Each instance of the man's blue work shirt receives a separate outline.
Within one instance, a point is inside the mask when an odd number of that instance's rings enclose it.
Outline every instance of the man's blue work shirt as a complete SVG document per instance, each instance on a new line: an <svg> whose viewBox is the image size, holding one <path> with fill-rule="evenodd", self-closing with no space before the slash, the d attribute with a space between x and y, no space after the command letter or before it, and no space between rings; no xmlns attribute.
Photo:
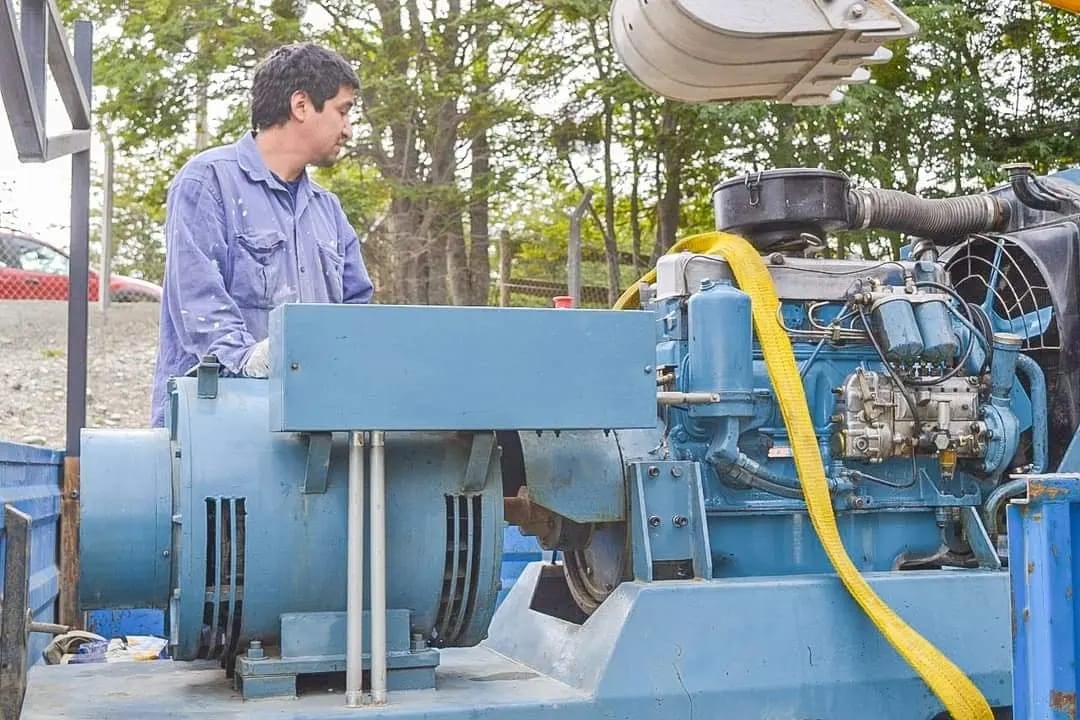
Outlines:
<svg viewBox="0 0 1080 720"><path fill-rule="evenodd" d="M167 379L188 373L204 355L213 354L230 374L239 374L254 344L268 336L269 310L284 303L367 303L374 291L361 255L357 235L347 220L335 195L313 183L304 172L298 183L294 200L286 186L267 168L250 133L235 144L207 150L189 161L170 185L167 202L165 278L153 394L152 425L163 426L169 402Z"/></svg>

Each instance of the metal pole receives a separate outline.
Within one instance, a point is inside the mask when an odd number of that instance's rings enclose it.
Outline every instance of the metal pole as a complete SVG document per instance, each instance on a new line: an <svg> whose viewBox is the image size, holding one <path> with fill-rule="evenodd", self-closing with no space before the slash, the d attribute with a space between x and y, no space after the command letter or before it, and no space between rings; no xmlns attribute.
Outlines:
<svg viewBox="0 0 1080 720"><path fill-rule="evenodd" d="M346 706L359 708L362 703L363 623L363 589L364 519L365 445L363 432L355 431L350 434L348 476L347 558L347 621L346 686Z"/></svg>
<svg viewBox="0 0 1080 720"><path fill-rule="evenodd" d="M67 392L67 455L76 457L80 456L80 431L84 427L86 411L85 402L87 366L88 287L89 255L88 250L90 213L89 202L90 180L90 151L88 149L72 155L72 175L70 221L70 261L69 276ZM80 20L75 24L74 55L82 82L87 93L91 93L92 24Z"/></svg>
<svg viewBox="0 0 1080 720"><path fill-rule="evenodd" d="M591 189L585 192L581 200L570 216L570 227L568 243L567 264L568 295L571 299L571 306L577 308L581 303L581 273L582 219L591 201L592 193Z"/></svg>
<svg viewBox="0 0 1080 720"><path fill-rule="evenodd" d="M385 503L385 434L381 431L372 431L371 436L371 633L371 672L372 702L377 705L387 703L386 560Z"/></svg>
<svg viewBox="0 0 1080 720"><path fill-rule="evenodd" d="M47 40L47 11L46 3L39 0L23 0L20 4L20 30L29 73L30 80L42 123L44 126L47 107L46 98Z"/></svg>
<svg viewBox="0 0 1080 720"><path fill-rule="evenodd" d="M81 429L85 426L86 412L88 311L90 152L88 148L72 155L69 288L67 340L67 391L66 454L64 462L63 493L61 501L61 588L59 608L60 623L74 627L82 627L78 617L79 539L80 509L79 505L80 477ZM92 23L77 20L74 27L74 60L87 97L92 93Z"/></svg>
<svg viewBox="0 0 1080 720"><path fill-rule="evenodd" d="M112 236L113 224L114 156L114 146L111 138L108 133L102 132L105 153L104 170L101 245L101 265L99 281L99 297L100 307L103 313L108 309L110 298L109 288L111 275Z"/></svg>

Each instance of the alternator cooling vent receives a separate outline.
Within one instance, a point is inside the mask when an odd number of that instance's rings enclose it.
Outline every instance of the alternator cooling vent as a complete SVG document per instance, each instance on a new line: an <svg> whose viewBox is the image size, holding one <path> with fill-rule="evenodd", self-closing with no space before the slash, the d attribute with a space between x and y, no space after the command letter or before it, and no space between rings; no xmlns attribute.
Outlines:
<svg viewBox="0 0 1080 720"><path fill-rule="evenodd" d="M947 268L954 287L965 300L983 311L992 331L1013 333L1023 338L1025 351L1060 349L1060 336L1050 288L1035 261L1017 244L1006 236L975 235L968 238L948 259Z"/></svg>
<svg viewBox="0 0 1080 720"><path fill-rule="evenodd" d="M438 644L444 646L453 645L467 625L475 609L482 547L482 509L480 496L446 495L446 556L442 597L436 625Z"/></svg>
<svg viewBox="0 0 1080 720"><path fill-rule="evenodd" d="M231 671L239 639L242 613L245 547L245 498L211 497L206 499L206 585L202 634L198 656L202 658L220 658L223 666Z"/></svg>

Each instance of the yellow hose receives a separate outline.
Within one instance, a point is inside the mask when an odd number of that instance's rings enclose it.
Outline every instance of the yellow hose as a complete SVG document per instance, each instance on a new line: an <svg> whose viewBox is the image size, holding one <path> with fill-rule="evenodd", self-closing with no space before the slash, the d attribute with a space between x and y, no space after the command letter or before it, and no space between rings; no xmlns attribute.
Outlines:
<svg viewBox="0 0 1080 720"><path fill-rule="evenodd" d="M1076 13L1080 13L1080 0L1043 0L1045 3L1055 7Z"/></svg>
<svg viewBox="0 0 1080 720"><path fill-rule="evenodd" d="M829 490L802 383L789 339L777 321L779 302L770 274L758 252L743 238L723 233L707 233L686 238L675 245L671 251L723 256L730 266L741 290L750 296L754 326L787 429L797 471L810 519L827 556L849 593L892 646L923 679L955 720L993 720L989 705L973 682L939 650L907 624L873 591L849 557L840 538ZM621 296L614 307L624 309L637 305L638 290L636 285ZM639 282L654 282L656 274L654 269Z"/></svg>

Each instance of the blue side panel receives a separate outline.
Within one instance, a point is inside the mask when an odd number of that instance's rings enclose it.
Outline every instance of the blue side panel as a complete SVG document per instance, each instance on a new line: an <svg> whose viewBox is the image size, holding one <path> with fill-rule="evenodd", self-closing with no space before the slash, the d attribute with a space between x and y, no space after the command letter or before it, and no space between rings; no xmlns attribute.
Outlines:
<svg viewBox="0 0 1080 720"><path fill-rule="evenodd" d="M517 526L510 525L505 528L499 592L497 598L497 605L501 603L514 585L528 564L545 559L545 555L550 556L550 552L545 554L536 537L523 535Z"/></svg>
<svg viewBox="0 0 1080 720"><path fill-rule="evenodd" d="M61 452L33 446L0 442L0 506L10 503L32 518L29 602L35 621L56 622L56 600L59 590L59 574L57 562L59 530L60 497L63 457ZM30 638L29 653L30 663L40 661L42 651L51 638L42 634L33 634ZM2 591L6 536L3 514L0 511L0 591Z"/></svg>
<svg viewBox="0 0 1080 720"><path fill-rule="evenodd" d="M1080 167L1075 168L1070 168L1054 174L1051 177L1080 185Z"/></svg>
<svg viewBox="0 0 1080 720"><path fill-rule="evenodd" d="M87 624L86 629L108 639L132 635L165 637L164 614L163 610L147 609L121 609L119 610L98 610L87 613Z"/></svg>
<svg viewBox="0 0 1080 720"><path fill-rule="evenodd" d="M656 417L655 354L655 316L652 312L438 307L312 305L282 305L271 313L270 429L282 431L341 431L353 429L410 430L461 430L622 429L654 426Z"/></svg>
<svg viewBox="0 0 1080 720"><path fill-rule="evenodd" d="M1010 503L1007 510L1014 635L1013 687L1015 720L1076 720L1077 688L1080 684L1076 662L1080 622L1074 597L1075 578L1080 576L1079 560L1074 545L1080 538L1080 477L1073 475L1030 476L1027 499Z"/></svg>

